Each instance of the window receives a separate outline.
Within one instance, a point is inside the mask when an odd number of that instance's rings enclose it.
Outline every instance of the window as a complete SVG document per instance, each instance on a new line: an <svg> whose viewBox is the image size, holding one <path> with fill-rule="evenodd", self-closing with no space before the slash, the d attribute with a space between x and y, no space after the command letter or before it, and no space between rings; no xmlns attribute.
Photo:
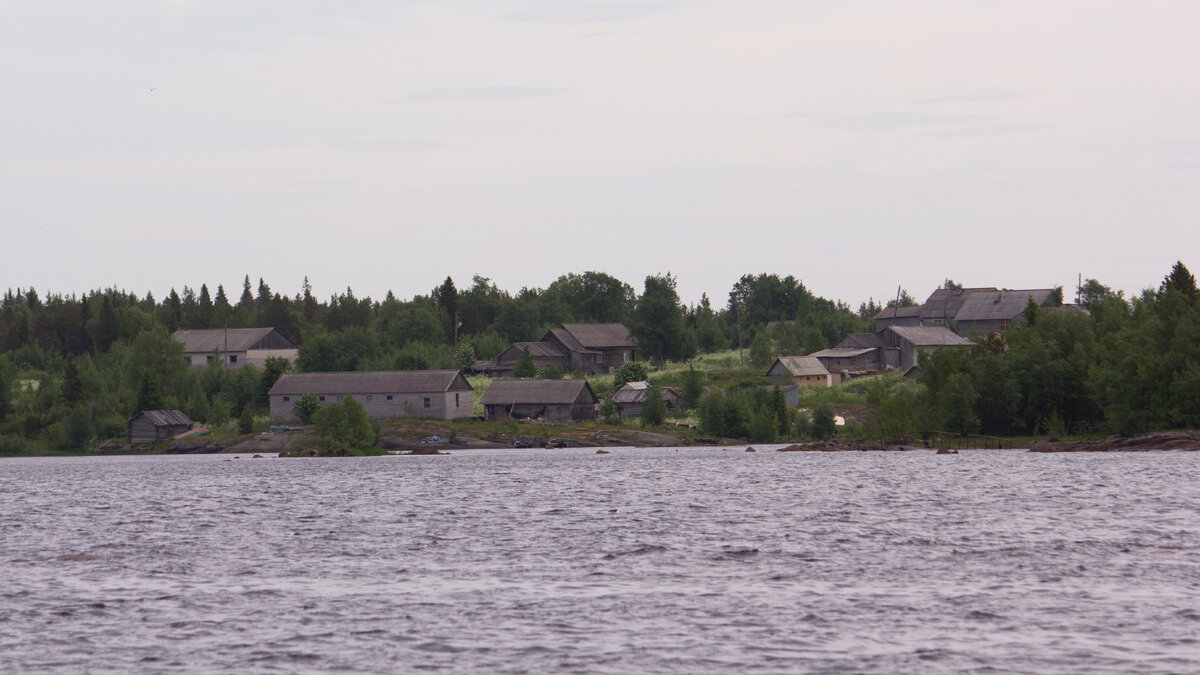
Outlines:
<svg viewBox="0 0 1200 675"><path fill-rule="evenodd" d="M290 396L284 396L282 400L285 402L289 402L290 400Z"/></svg>
<svg viewBox="0 0 1200 675"><path fill-rule="evenodd" d="M459 399L460 395L459 393L455 393L455 407L459 407L460 405L460 401Z"/></svg>
<svg viewBox="0 0 1200 675"><path fill-rule="evenodd" d="M373 395L369 394L365 396L367 401L372 401L373 399Z"/></svg>
<svg viewBox="0 0 1200 675"><path fill-rule="evenodd" d="M390 401L393 400L393 396L392 394L388 394L387 396L386 394L386 400Z"/></svg>
<svg viewBox="0 0 1200 675"><path fill-rule="evenodd" d="M237 363L237 355L233 354L229 355L229 362L232 363Z"/></svg>
<svg viewBox="0 0 1200 675"><path fill-rule="evenodd" d="M426 408L430 408L431 406L431 399L428 397L424 397L423 400L423 407Z"/></svg>
<svg viewBox="0 0 1200 675"><path fill-rule="evenodd" d="M318 397L319 402L320 401L325 401L325 397L326 396L322 395Z"/></svg>

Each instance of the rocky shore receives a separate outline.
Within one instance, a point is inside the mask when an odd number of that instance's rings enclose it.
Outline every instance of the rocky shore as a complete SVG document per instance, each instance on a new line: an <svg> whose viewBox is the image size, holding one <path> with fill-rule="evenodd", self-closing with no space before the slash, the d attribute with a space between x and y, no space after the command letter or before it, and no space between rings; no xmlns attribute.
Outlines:
<svg viewBox="0 0 1200 675"><path fill-rule="evenodd" d="M1200 451L1200 432L1194 431L1168 432L1151 433L1133 436L1114 436L1100 441L1079 441L1059 443L1044 441L1033 444L1030 448L1031 452L1051 453L1056 452L1134 452L1171 450L1192 451Z"/></svg>

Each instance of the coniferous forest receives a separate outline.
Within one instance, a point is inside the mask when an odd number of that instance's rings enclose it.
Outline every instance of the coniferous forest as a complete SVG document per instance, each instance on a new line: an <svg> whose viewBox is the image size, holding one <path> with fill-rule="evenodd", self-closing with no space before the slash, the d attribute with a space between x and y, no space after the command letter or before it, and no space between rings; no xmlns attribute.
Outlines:
<svg viewBox="0 0 1200 675"><path fill-rule="evenodd" d="M448 277L428 292L408 299L357 297L351 289L323 300L313 296L307 278L295 293L283 293L247 276L234 297L223 286L173 289L162 299L109 287L77 295L41 295L33 288L9 289L0 301L0 454L81 451L106 439L122 439L128 419L138 410L179 408L195 420L218 426L245 415L266 413L269 388L289 364L274 360L265 367L189 369L172 332L182 328L275 327L301 347L295 370L318 371L462 368L495 356L513 342L536 340L560 323L621 322L638 338L638 357L654 368L744 346L751 367L764 369L776 355L805 354L831 346L849 332L870 332L880 306L872 300L855 307L815 296L794 276L745 275L716 302L705 295L694 306L681 304L672 274L648 276L640 289L599 271L564 275L545 287L510 292L477 275L465 289ZM1021 324L1001 335L975 336L976 348L935 351L921 362L922 378L912 383L893 375L863 384L866 424L879 435L933 429L994 434L1128 433L1200 426L1200 300L1193 275L1179 262L1158 284L1129 299L1091 278L1081 285L1077 309L1054 310L1030 306ZM710 410L740 394L710 389L705 397ZM775 406L771 396L740 396L744 406ZM751 437L747 428L722 430ZM695 401L703 420L706 402Z"/></svg>

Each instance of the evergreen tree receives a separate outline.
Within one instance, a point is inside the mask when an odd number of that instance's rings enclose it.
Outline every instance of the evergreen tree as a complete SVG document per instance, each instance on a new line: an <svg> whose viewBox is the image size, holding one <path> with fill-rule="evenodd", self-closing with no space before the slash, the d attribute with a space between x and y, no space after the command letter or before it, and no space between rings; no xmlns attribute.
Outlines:
<svg viewBox="0 0 1200 675"><path fill-rule="evenodd" d="M253 429L254 415L250 405L243 406L243 408L238 420L238 431L242 434L252 433Z"/></svg>
<svg viewBox="0 0 1200 675"><path fill-rule="evenodd" d="M675 278L669 273L661 276L646 276L644 290L635 307L633 317L633 333L637 337L639 350L648 358L659 363L669 359L677 360L688 356L683 327L684 310L677 295Z"/></svg>
<svg viewBox="0 0 1200 675"><path fill-rule="evenodd" d="M136 400L134 413L149 410L159 410L163 408L163 403L160 379L156 371L146 368L142 372Z"/></svg>
<svg viewBox="0 0 1200 675"><path fill-rule="evenodd" d="M703 395L704 389L703 384L702 375L689 364L689 369L682 375L683 381L682 396L684 405L688 408L695 408L699 403Z"/></svg>
<svg viewBox="0 0 1200 675"><path fill-rule="evenodd" d="M1177 261L1170 272L1164 279L1160 287L1160 294L1164 294L1172 290L1179 291L1192 300L1197 296L1197 289L1196 280L1193 274L1185 267L1181 261Z"/></svg>
<svg viewBox="0 0 1200 675"><path fill-rule="evenodd" d="M81 402L84 394L83 387L75 357L68 356L64 370L64 378L61 392L64 402L69 406L73 406Z"/></svg>
<svg viewBox="0 0 1200 675"><path fill-rule="evenodd" d="M526 346L521 357L515 365L512 373L512 377L517 378L533 378L536 374L536 369L533 362L529 348Z"/></svg>
<svg viewBox="0 0 1200 675"><path fill-rule="evenodd" d="M667 412L666 405L662 395L662 391L658 386L650 385L646 390L645 398L642 409L641 414L642 421L645 426L657 426L663 423Z"/></svg>

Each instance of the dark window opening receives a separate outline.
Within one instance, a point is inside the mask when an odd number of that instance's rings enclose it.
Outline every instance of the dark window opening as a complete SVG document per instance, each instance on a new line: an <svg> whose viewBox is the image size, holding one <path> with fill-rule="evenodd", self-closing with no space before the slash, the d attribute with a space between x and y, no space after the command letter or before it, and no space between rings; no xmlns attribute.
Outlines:
<svg viewBox="0 0 1200 675"><path fill-rule="evenodd" d="M318 397L319 401L325 401L325 395L324 397L323 395Z"/></svg>
<svg viewBox="0 0 1200 675"><path fill-rule="evenodd" d="M285 402L289 402L290 400L290 396L284 396L282 400Z"/></svg>
<svg viewBox="0 0 1200 675"><path fill-rule="evenodd" d="M424 399L423 397L423 405L426 409L431 407L431 400L429 397L425 397Z"/></svg>
<svg viewBox="0 0 1200 675"><path fill-rule="evenodd" d="M386 396L386 400L390 401L393 400L393 395L389 394Z"/></svg>

